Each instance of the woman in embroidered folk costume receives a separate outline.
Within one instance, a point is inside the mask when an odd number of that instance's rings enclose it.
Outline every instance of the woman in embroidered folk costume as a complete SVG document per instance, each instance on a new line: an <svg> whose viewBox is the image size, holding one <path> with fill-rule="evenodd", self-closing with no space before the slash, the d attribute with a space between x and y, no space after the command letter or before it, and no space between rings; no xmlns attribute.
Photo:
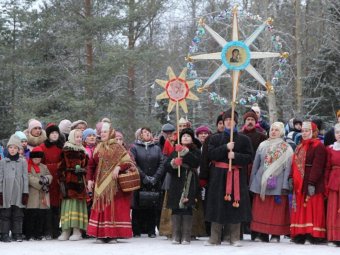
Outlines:
<svg viewBox="0 0 340 255"><path fill-rule="evenodd" d="M116 243L118 238L128 238L132 237L132 231L130 213L131 192L123 192L120 188L117 182L118 174L123 171L130 169L136 170L136 167L125 148L115 140L115 131L110 127L110 123L103 123L101 131L101 143L98 144L94 152L95 181L93 198L93 202L87 234L99 238L96 240L100 243Z"/></svg>
<svg viewBox="0 0 340 255"><path fill-rule="evenodd" d="M85 149L82 144L82 131L79 129L75 129L70 132L68 139L68 142L65 143L62 154L62 161L58 171L61 193L63 197L61 204L61 221L62 233L57 239L61 241L70 240L75 241L80 240L82 235L81 230L86 230L88 221L87 208L86 200L87 196L85 185L86 185L85 177L88 158ZM73 232L70 237L71 231Z"/></svg>
<svg viewBox="0 0 340 255"><path fill-rule="evenodd" d="M284 124L281 122L276 122L271 125L269 134L270 138L260 144L257 150L252 169L250 181L250 190L255 194L253 202L252 213L253 218L251 224L251 230L266 236L263 240L268 238L268 234L272 234L270 242L279 242L281 235L290 235L290 221L288 196L288 179L290 174L293 151L289 144L283 140L284 130ZM255 239L259 239L259 235Z"/></svg>
<svg viewBox="0 0 340 255"><path fill-rule="evenodd" d="M313 139L313 133L318 129L314 123L307 121L309 122L303 122L302 129L302 142L296 149L293 159L292 170L293 196L291 215L291 237L294 242L302 244L306 242L310 243L314 243L326 237L326 229L324 203L324 199L323 195L324 189L324 174L326 159L326 149L319 139Z"/></svg>
<svg viewBox="0 0 340 255"><path fill-rule="evenodd" d="M199 143L197 140L197 145L193 142L195 141L194 132L191 128L184 128L181 132L179 137L181 144L176 144L175 150L168 159L165 166L167 170L171 175L170 187L168 193L168 200L167 205L172 211L171 222L172 220L172 232L173 244L190 244L193 214L193 208L197 203L200 193L197 168L199 167L200 157ZM180 176L178 176L178 169L180 166Z"/></svg>
<svg viewBox="0 0 340 255"><path fill-rule="evenodd" d="M340 246L340 122L334 126L334 131L336 142L335 142L327 148L328 152L327 166L325 175L326 193L328 198L327 217L327 240L329 241L329 245L333 246L335 245Z"/></svg>

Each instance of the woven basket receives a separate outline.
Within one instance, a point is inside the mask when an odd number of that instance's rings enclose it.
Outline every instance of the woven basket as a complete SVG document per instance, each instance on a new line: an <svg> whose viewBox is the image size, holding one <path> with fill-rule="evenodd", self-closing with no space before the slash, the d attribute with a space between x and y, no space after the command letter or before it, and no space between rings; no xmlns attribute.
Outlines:
<svg viewBox="0 0 340 255"><path fill-rule="evenodd" d="M137 169L132 169L134 170L130 170L118 175L118 181L119 185L123 192L129 192L140 189L140 177L139 173Z"/></svg>

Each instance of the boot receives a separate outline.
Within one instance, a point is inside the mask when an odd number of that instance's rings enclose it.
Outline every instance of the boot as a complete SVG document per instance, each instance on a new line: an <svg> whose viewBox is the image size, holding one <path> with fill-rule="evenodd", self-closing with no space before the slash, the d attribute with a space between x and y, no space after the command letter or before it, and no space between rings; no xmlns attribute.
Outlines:
<svg viewBox="0 0 340 255"><path fill-rule="evenodd" d="M192 227L193 217L192 215L183 215L182 230L182 244L185 245L190 244L191 238L191 231Z"/></svg>
<svg viewBox="0 0 340 255"><path fill-rule="evenodd" d="M9 234L2 234L2 242L11 242L11 237L10 239Z"/></svg>
<svg viewBox="0 0 340 255"><path fill-rule="evenodd" d="M241 247L242 245L240 239L240 223L238 224L230 224L230 244L235 247Z"/></svg>
<svg viewBox="0 0 340 255"><path fill-rule="evenodd" d="M211 234L209 240L204 243L205 247L206 246L220 245L221 244L222 226L224 226L218 223L212 222L211 225Z"/></svg>
<svg viewBox="0 0 340 255"><path fill-rule="evenodd" d="M70 241L77 241L82 239L82 234L79 228L73 228L73 233L69 238Z"/></svg>
<svg viewBox="0 0 340 255"><path fill-rule="evenodd" d="M179 215L173 214L172 216L171 214L172 228L172 244L180 244L181 236L181 217L182 219L181 215Z"/></svg>
<svg viewBox="0 0 340 255"><path fill-rule="evenodd" d="M12 233L12 239L13 241L22 242L23 241L22 234L20 233Z"/></svg>
<svg viewBox="0 0 340 255"><path fill-rule="evenodd" d="M68 230L63 230L62 233L58 238L59 241L65 241L69 239L71 231L71 229L66 229Z"/></svg>

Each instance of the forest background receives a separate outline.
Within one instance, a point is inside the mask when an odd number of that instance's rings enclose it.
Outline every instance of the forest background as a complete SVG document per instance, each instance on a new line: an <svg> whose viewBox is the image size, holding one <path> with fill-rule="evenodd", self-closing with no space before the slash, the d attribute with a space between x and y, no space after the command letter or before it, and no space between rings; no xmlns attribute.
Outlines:
<svg viewBox="0 0 340 255"><path fill-rule="evenodd" d="M227 40L231 40L231 9L238 3L239 15L240 40L245 40L267 17L272 17L274 21L272 29L264 31L249 48L255 51L289 51L289 57L283 66L277 59L256 60L251 62L262 76L273 83L274 93L268 97L265 89L251 76L243 73L241 78L237 109L241 115L255 102L259 104L267 121L281 120L285 122L294 116L302 119L321 118L326 129L335 122L335 113L340 107L340 0L240 0L236 1L206 0L50 0L0 0L0 139L8 138L14 131L27 129L27 121L33 117L45 123L69 119L73 121L84 118L92 127L103 117L110 118L115 128L123 131L128 141L132 141L135 130L142 126L149 126L157 134L163 123L176 121L174 113L167 115L167 100L156 102L154 98L164 90L154 83L155 79L167 80L166 68L171 65L177 75L189 64L184 60L196 45L195 54L221 51L220 47L207 33L199 38L200 42L196 42L199 18L204 18L205 22ZM187 118L196 127L201 124L209 124L213 129L218 113L230 107L231 79L228 72L211 85L208 92L198 93L196 87L191 90L200 98L199 102L187 100L189 111ZM187 79L204 83L222 62L216 61L202 61L190 66Z"/></svg>

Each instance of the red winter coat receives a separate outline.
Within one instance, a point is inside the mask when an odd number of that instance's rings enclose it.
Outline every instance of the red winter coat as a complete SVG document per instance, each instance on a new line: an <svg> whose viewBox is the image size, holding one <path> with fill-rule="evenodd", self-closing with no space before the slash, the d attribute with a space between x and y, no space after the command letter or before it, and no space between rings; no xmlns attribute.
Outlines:
<svg viewBox="0 0 340 255"><path fill-rule="evenodd" d="M52 207L59 207L61 202L60 197L60 190L57 173L58 171L58 167L61 162L61 157L62 149L53 144L53 145L47 143L48 144L46 147L46 143L40 144L40 146L44 152L44 157L42 161L43 164L45 164L53 177L52 184L51 182L50 189L50 202Z"/></svg>

